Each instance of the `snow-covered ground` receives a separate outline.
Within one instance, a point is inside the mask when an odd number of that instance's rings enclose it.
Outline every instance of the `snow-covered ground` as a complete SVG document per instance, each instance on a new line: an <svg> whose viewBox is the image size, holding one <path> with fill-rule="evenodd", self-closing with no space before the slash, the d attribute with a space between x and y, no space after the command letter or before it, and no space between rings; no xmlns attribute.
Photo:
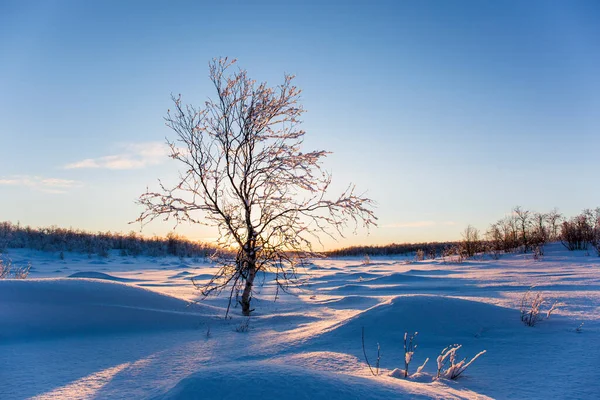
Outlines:
<svg viewBox="0 0 600 400"><path fill-rule="evenodd" d="M223 399L235 398L350 399L437 398L588 399L600 397L600 380L596 371L600 357L600 258L580 252L567 252L558 244L551 244L540 262L528 254L505 255L499 260L475 260L457 264L440 260L412 262L402 258L372 258L368 266L359 258L317 260L304 273L305 284L273 302L274 286L267 275L252 302L256 310L247 332L238 332L247 321L235 308L231 319L224 319L226 298L212 298L190 305L199 296L190 279L207 280L214 268L204 260L121 257L115 254L106 259L66 253L63 261L55 254L12 249L7 254L18 266L30 261L33 267L28 280L0 280L0 399L96 398ZM519 308L521 297L532 285L550 301L565 303L551 317L532 328L520 323ZM483 350L487 350L457 381L435 380L437 356L445 346L460 343L459 357L471 357ZM430 361L420 375L409 381L388 376L396 368L404 368L403 333L417 331L418 346L408 371L412 372L429 357ZM382 356L380 376L372 376L364 360L360 336L364 327L367 356L374 365L379 342Z"/></svg>

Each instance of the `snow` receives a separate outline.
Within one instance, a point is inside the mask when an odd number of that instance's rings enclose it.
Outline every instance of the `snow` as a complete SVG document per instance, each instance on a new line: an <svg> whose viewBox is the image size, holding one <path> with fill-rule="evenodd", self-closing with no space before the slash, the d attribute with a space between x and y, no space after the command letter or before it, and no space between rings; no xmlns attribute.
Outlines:
<svg viewBox="0 0 600 400"><path fill-rule="evenodd" d="M529 254L504 255L500 260L479 259L457 264L440 260L411 262L400 257L387 258L371 257L370 265L363 265L363 258L317 259L304 273L305 284L273 302L275 287L268 274L252 300L256 311L245 334L235 331L248 320L234 307L232 319L224 319L227 300L224 296L201 301L190 280L207 281L216 267L204 260L112 256L102 259L66 253L64 261L54 254L12 248L7 255L17 264L31 263L33 267L28 280L0 280L0 399L105 398L209 399L246 398L336 399L445 398L483 399L487 398L572 399L596 398L600 388L595 372L600 354L600 258L567 251L553 243L539 262ZM428 358L434 361L448 345L460 345L455 362L468 361L485 350L457 380L435 379L437 364L429 361L419 373L415 371ZM563 304L532 328L520 322L520 298L533 285L547 300L543 313L556 301ZM409 368L411 380L402 379L405 357L403 342L405 333L419 332ZM364 360L360 337L364 327L365 349L372 364L377 357L377 343L381 348L380 375L372 376Z"/></svg>
<svg viewBox="0 0 600 400"><path fill-rule="evenodd" d="M0 341L19 340L30 340L38 338L61 337L72 335L96 335L116 332L157 330L190 329L197 327L204 317L196 311L199 307L177 298L161 294L137 287L92 279L76 279L53 278L49 279L9 280L0 281Z"/></svg>

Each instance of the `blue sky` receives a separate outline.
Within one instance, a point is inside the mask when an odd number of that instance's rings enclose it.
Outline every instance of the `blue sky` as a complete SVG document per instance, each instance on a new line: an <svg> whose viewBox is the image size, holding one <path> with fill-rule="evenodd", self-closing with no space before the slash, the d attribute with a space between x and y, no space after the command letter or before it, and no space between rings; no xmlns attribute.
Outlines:
<svg viewBox="0 0 600 400"><path fill-rule="evenodd" d="M468 223L483 229L518 205L543 212L557 207L568 216L599 204L600 86L600 3L593 1L370 1L318 2L232 1L228 2L106 1L0 1L0 161L0 219L35 226L55 225L93 230L129 231L140 227L128 224L142 210L133 202L147 187L157 188L157 179L174 179L178 166L164 156L164 138L172 136L162 119L170 105L170 93L181 93L186 101L198 104L213 93L208 80L208 60L222 55L236 58L255 80L279 84L285 72L296 74L305 108L306 148L333 150L324 165L334 175L334 190L340 190L352 181L378 203L379 228L327 244L329 248L357 244L456 239ZM192 238L208 240L215 235L209 228L181 225L178 231ZM143 234L166 234L173 225L155 222L143 229Z"/></svg>

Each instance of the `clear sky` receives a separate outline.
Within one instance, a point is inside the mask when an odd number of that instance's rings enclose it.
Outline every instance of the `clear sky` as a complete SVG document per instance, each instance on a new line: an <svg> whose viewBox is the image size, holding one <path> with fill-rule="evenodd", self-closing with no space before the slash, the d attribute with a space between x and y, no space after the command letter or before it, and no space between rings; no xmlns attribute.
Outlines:
<svg viewBox="0 0 600 400"><path fill-rule="evenodd" d="M164 138L173 136L162 119L170 105L170 93L181 93L188 102L198 103L213 94L208 79L208 60L220 56L235 57L254 79L279 84L285 72L296 74L305 108L306 150L323 149L334 151L324 164L333 174L336 191L352 181L378 203L379 228L332 243L327 247L457 239L468 223L483 230L517 205L544 212L555 207L569 215L600 204L600 131L600 2L596 1L226 1L0 1L0 219L35 226L53 225L103 231L140 230L138 225L128 225L142 210L133 202L147 187L157 188L157 179L173 180L179 166L165 156ZM210 240L215 234L208 228L181 225L177 231L194 239ZM144 228L143 234L166 234L173 224L156 222Z"/></svg>

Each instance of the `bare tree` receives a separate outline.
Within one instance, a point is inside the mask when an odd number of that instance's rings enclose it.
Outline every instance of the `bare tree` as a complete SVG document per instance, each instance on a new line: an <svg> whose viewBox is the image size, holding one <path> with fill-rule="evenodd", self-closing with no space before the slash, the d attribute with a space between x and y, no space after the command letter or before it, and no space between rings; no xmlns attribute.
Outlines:
<svg viewBox="0 0 600 400"><path fill-rule="evenodd" d="M313 242L320 243L320 235L335 237L350 223L369 227L376 223L371 200L356 192L352 184L340 195L331 199L326 196L331 180L331 175L322 169L320 161L330 153L322 150L303 153L301 149L305 132L298 127L304 110L299 103L300 90L292 84L293 76L285 75L283 84L272 88L263 83L257 85L242 68L230 73L236 60L214 59L210 64L210 78L216 90L216 99L206 101L203 108L182 104L181 96L173 97L174 109L166 115L166 125L176 133L177 139L169 144L172 158L181 162L185 169L180 173L179 182L169 189L161 183L161 192L145 192L138 200L145 208L137 220L143 224L160 217L175 219L177 223L188 222L217 226L219 234L218 244L225 249L233 249L234 256L220 258L220 269L208 283L199 287L204 296L229 288L229 307L234 296L238 299L244 315L251 315L250 305L255 277L261 271L273 272L279 289L285 290L296 275L297 267L313 253Z"/></svg>
<svg viewBox="0 0 600 400"><path fill-rule="evenodd" d="M534 251L534 256L539 256L544 255L544 247L548 240L549 234L549 229L547 225L548 219L548 214L534 212L532 216L532 222L530 232L528 236L529 237L529 241Z"/></svg>
<svg viewBox="0 0 600 400"><path fill-rule="evenodd" d="M524 253L528 252L530 245L529 230L531 223L531 211L522 209L520 206L516 206L513 210L513 212L516 218L520 232L520 238Z"/></svg>
<svg viewBox="0 0 600 400"><path fill-rule="evenodd" d="M549 235L551 241L555 241L559 239L559 231L561 223L563 217L561 213L559 212L557 208L552 209L546 216L549 227Z"/></svg>
<svg viewBox="0 0 600 400"><path fill-rule="evenodd" d="M500 223L495 223L497 224L492 224L488 230L485 234L487 241L487 249L495 260L498 260L503 249L503 237L502 232L500 227Z"/></svg>
<svg viewBox="0 0 600 400"><path fill-rule="evenodd" d="M469 224L462 234L463 240L461 243L461 250L465 255L468 258L472 257L481 250L481 243L479 230Z"/></svg>

